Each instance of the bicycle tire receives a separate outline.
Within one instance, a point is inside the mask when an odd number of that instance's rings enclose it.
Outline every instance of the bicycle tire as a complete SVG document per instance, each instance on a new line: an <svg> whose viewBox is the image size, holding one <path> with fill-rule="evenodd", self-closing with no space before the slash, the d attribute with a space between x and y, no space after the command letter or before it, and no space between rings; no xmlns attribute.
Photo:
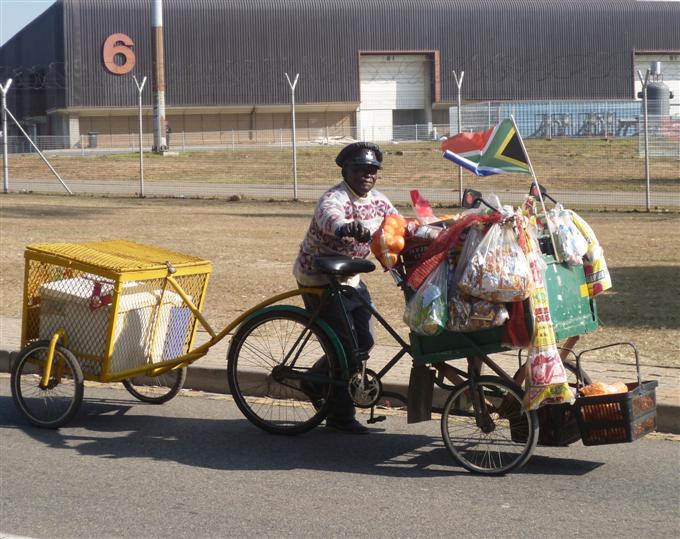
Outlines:
<svg viewBox="0 0 680 539"><path fill-rule="evenodd" d="M140 401L151 404L162 404L170 400L176 396L182 388L185 382L187 374L187 369L184 367L167 371L157 376L139 376L121 380L125 388L130 394Z"/></svg>
<svg viewBox="0 0 680 539"><path fill-rule="evenodd" d="M309 316L301 312L282 310L269 310L255 315L244 323L233 337L229 347L227 375L230 389L236 404L245 417L256 426L270 433L291 435L303 433L319 425L327 416L334 390L333 384L305 384L304 376L314 367L315 375L334 380L339 372L333 347L329 338L319 325L314 324L305 330L309 322ZM293 370L281 363L292 349L296 350L297 359ZM305 331L309 332L297 347L293 348ZM314 394L310 394L310 388L314 388Z"/></svg>
<svg viewBox="0 0 680 539"><path fill-rule="evenodd" d="M49 348L50 342L45 339L26 346L19 354L13 363L11 371L11 390L13 399L21 415L30 423L38 427L55 429L62 426L72 419L80 407L83 398L84 384L82 370L74 355L60 344L55 347L52 372L62 371L60 377L52 376L47 388L41 388L42 372Z"/></svg>
<svg viewBox="0 0 680 539"><path fill-rule="evenodd" d="M518 386L495 376L482 376L477 379L477 388L482 388L485 400L491 411L490 418L493 422L491 432L485 432L477 425L471 398L472 384L469 380L453 389L443 408L441 419L441 430L445 445L456 461L466 469L474 473L485 475L502 475L519 468L525 464L531 456L537 444L539 425L537 412L527 412L522 403L523 392Z"/></svg>

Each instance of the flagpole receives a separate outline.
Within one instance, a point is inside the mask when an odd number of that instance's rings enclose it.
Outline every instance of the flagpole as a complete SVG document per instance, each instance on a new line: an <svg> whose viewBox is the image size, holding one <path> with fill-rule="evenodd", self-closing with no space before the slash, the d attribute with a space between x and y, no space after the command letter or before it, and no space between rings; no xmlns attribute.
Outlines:
<svg viewBox="0 0 680 539"><path fill-rule="evenodd" d="M513 116L511 113L510 117L524 153L526 157L528 166L539 198L540 203L544 213L548 230L553 248L555 258L557 262L561 262L557 249L552 229L548 220L548 216L544 201L532 163L517 125Z"/></svg>

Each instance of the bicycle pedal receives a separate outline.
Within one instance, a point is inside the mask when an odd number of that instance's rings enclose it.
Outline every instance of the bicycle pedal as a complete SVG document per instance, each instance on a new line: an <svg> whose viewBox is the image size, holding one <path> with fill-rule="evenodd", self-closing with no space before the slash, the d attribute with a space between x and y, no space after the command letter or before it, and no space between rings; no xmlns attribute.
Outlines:
<svg viewBox="0 0 680 539"><path fill-rule="evenodd" d="M382 416L376 416L371 418L367 420L367 423L372 424L386 420L386 416L380 415Z"/></svg>

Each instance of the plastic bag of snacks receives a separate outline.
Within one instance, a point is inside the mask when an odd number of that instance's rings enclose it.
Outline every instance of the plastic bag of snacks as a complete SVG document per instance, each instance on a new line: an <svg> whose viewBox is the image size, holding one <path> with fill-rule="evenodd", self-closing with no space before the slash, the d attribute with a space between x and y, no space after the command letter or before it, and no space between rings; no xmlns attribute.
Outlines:
<svg viewBox="0 0 680 539"><path fill-rule="evenodd" d="M429 275L418 289L413 297L407 302L404 316L404 320L411 330L421 335L430 336L438 334L445 327L447 320L447 283L449 264L445 261Z"/></svg>
<svg viewBox="0 0 680 539"><path fill-rule="evenodd" d="M404 248L405 244L405 236L407 232L407 220L399 214L393 214L385 217L382 224L372 237L371 242L371 251L384 267L391 268L396 264L399 255Z"/></svg>
<svg viewBox="0 0 680 539"><path fill-rule="evenodd" d="M464 269L476 250L484 235L483 228L473 225L468 229L465 242L459 256L455 270L450 272L449 277L448 318L447 329L451 331L462 332L476 331L502 325L508 318L508 312L503 304L495 304L476 298L468 297L461 293L457 286Z"/></svg>
<svg viewBox="0 0 680 539"><path fill-rule="evenodd" d="M533 290L534 284L527 258L518 243L511 225L498 223L492 226L480 243L464 270L458 285L459 289L466 294L495 303L500 303L521 301L527 298Z"/></svg>
<svg viewBox="0 0 680 539"><path fill-rule="evenodd" d="M555 234L556 247L560 258L568 264L574 266L583 264L583 256L588 252L588 243L583 235L574 224L571 214L560 205L549 211L549 223Z"/></svg>
<svg viewBox="0 0 680 539"><path fill-rule="evenodd" d="M509 314L504 304L495 304L487 301L474 298L467 298L459 294L451 296L448 303L449 313L449 318L446 326L449 331L464 332L476 331L501 326L509 319Z"/></svg>

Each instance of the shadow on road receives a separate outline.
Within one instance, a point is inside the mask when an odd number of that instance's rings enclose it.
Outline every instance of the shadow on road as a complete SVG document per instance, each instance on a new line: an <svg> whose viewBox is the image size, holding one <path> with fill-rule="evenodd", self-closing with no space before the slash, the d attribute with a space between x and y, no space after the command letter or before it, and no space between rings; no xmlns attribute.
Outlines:
<svg viewBox="0 0 680 539"><path fill-rule="evenodd" d="M224 470L279 470L308 469L398 477L451 476L469 473L456 465L438 434L434 435L394 433L377 429L375 434L367 436L350 436L329 432L322 427L298 436L275 436L263 432L244 419L228 419L180 418L152 415L154 407L149 406L143 415L128 414L132 408L145 405L117 399L93 399L84 401L80 412L68 426L59 430L44 430L27 425L19 415L10 397L0 397L0 427L18 428L45 445L86 455L110 459L141 458L175 462L195 467ZM534 455L526 466L517 473L563 475L583 475L603 465L599 462Z"/></svg>

